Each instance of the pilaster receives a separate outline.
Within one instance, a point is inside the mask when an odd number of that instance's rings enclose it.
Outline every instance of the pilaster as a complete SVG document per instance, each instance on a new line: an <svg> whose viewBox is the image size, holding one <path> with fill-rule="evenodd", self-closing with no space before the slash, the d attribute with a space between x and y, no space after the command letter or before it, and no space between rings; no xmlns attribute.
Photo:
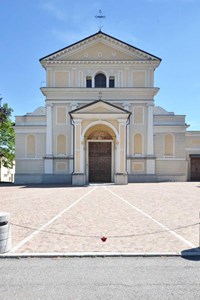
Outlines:
<svg viewBox="0 0 200 300"><path fill-rule="evenodd" d="M147 160L146 162L147 174L155 174L155 162L154 153L154 149L153 144L154 146L153 126L153 104L148 104L147 107L148 111L147 116L148 116L147 129Z"/></svg>
<svg viewBox="0 0 200 300"><path fill-rule="evenodd" d="M45 174L53 174L53 160L52 135L52 110L53 104L47 104L46 107L46 154L44 162L44 166Z"/></svg>
<svg viewBox="0 0 200 300"><path fill-rule="evenodd" d="M47 157L51 157L52 155L52 110L53 104L47 104L46 109L46 155Z"/></svg>
<svg viewBox="0 0 200 300"><path fill-rule="evenodd" d="M127 126L126 129L126 156L127 158L130 154L130 126ZM125 110L130 111L130 103L127 101L123 103L123 107ZM127 160L126 158L127 170L129 174L130 172L130 160Z"/></svg>
<svg viewBox="0 0 200 300"><path fill-rule="evenodd" d="M119 143L118 148L119 146L119 153L118 151L119 157L119 162L116 169L115 178L115 183L118 184L127 184L128 182L128 178L126 162L126 120L122 119L120 119L118 120L119 124Z"/></svg>
<svg viewBox="0 0 200 300"><path fill-rule="evenodd" d="M74 119L74 131L75 129L74 142L74 173L81 173L82 169L81 171L81 124L82 120L80 119Z"/></svg>
<svg viewBox="0 0 200 300"><path fill-rule="evenodd" d="M70 162L70 173L74 172L73 171L73 167L74 163L73 161L74 157L74 133L75 135L74 131L74 129L75 131L74 126L71 125L70 128L71 128L70 133L71 138L70 139L70 156L73 157L72 161L71 159ZM71 110L75 110L78 106L77 102L71 102L70 107L71 105Z"/></svg>

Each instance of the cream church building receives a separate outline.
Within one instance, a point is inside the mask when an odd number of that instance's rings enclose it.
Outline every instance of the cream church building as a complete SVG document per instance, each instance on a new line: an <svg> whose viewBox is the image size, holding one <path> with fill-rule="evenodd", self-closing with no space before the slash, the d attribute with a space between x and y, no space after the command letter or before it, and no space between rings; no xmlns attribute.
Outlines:
<svg viewBox="0 0 200 300"><path fill-rule="evenodd" d="M95 34L40 59L40 63L46 72L46 86L40 89L46 99L45 105L26 115L16 117L15 131L16 137L16 166L15 183L19 184L30 183L62 183L76 185L84 185L97 182L106 183L126 184L130 182L148 182L200 180L200 132L194 131L187 131L188 126L185 122L185 116L175 114L155 105L154 98L159 90L154 84L154 73L161 63L160 58L137 48L100 31Z"/></svg>

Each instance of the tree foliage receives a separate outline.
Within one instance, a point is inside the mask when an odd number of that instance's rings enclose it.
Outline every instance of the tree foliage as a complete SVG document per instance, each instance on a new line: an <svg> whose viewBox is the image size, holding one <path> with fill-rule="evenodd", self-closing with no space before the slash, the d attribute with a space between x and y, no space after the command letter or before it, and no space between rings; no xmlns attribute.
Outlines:
<svg viewBox="0 0 200 300"><path fill-rule="evenodd" d="M9 107L7 103L6 103L2 106L0 106L0 161L3 165L4 166L8 168L12 168L15 156L15 136L13 126L14 125L11 119L11 115L13 110Z"/></svg>

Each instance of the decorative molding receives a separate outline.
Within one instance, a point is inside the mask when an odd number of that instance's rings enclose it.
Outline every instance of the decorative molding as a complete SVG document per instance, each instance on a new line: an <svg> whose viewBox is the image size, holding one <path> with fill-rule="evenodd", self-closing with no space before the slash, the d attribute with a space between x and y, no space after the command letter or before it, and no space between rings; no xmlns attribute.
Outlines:
<svg viewBox="0 0 200 300"><path fill-rule="evenodd" d="M58 65L69 64L67 65L82 64L86 65L88 64L93 65L97 64L110 65L108 64L117 65L125 65L123 64L138 65L157 66L158 62L156 61L150 61L132 60L134 61L128 60L129 61L123 60L115 60L117 61L109 60L70 60L60 60L55 61L49 60L49 61L42 62L44 66L51 65Z"/></svg>
<svg viewBox="0 0 200 300"><path fill-rule="evenodd" d="M112 136L108 133L104 131L99 131L101 130L93 132L88 136L88 138L86 139L91 140L112 140Z"/></svg>
<svg viewBox="0 0 200 300"><path fill-rule="evenodd" d="M81 49L79 48L84 48L87 46L91 46L95 44L97 42L106 42L107 44L116 46L121 49L128 51L137 56L142 57L145 59L152 59L152 55L146 53L139 49L135 48L135 47L122 42L123 41L116 40L116 39L103 34L104 33L100 33L100 34L92 36L73 45L66 48L51 55L46 58L44 58L43 62L45 61L52 60L69 53L75 50L75 51Z"/></svg>

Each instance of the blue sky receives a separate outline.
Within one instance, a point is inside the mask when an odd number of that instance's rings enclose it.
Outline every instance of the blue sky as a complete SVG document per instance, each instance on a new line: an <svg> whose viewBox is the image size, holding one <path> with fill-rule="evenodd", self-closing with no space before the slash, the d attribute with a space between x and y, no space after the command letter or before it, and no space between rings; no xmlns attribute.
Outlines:
<svg viewBox="0 0 200 300"><path fill-rule="evenodd" d="M3 103L7 102L14 110L13 115L23 115L34 110L39 106L45 105L44 98L39 88L45 79L45 72L39 62L40 58L67 46L98 31L98 23L96 17L100 8L105 16L102 31L161 58L162 62L155 74L155 85L161 89L155 99L155 104L175 113L186 115L186 122L191 125L190 130L200 130L200 6L200 0L87 0L83 1L77 0L73 1L63 0L0 0L0 35L1 39L0 54L0 97L3 97Z"/></svg>

